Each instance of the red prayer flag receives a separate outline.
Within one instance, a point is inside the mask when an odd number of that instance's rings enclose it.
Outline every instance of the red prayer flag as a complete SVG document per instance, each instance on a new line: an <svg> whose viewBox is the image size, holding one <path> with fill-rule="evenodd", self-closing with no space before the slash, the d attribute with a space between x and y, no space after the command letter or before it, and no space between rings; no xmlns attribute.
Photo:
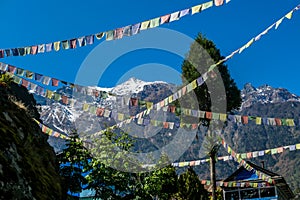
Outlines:
<svg viewBox="0 0 300 200"><path fill-rule="evenodd" d="M248 124L248 116L242 116L242 120L243 124Z"/></svg>
<svg viewBox="0 0 300 200"><path fill-rule="evenodd" d="M68 97L66 96L62 96L62 101L64 104L68 104Z"/></svg>
<svg viewBox="0 0 300 200"><path fill-rule="evenodd" d="M163 126L164 128L168 128L169 124L168 122L163 122Z"/></svg>
<svg viewBox="0 0 300 200"><path fill-rule="evenodd" d="M212 112L206 112L206 117L205 115L206 119L212 119Z"/></svg>
<svg viewBox="0 0 300 200"><path fill-rule="evenodd" d="M25 86L23 87L28 88L29 84L29 82L27 80L23 79L22 80L22 86Z"/></svg>
<svg viewBox="0 0 300 200"><path fill-rule="evenodd" d="M59 83L59 80L58 80L54 78L52 78L52 86L53 86L57 87Z"/></svg>
<svg viewBox="0 0 300 200"><path fill-rule="evenodd" d="M35 55L37 52L38 47L36 46L31 46L31 54Z"/></svg>
<svg viewBox="0 0 300 200"><path fill-rule="evenodd" d="M275 121L276 125L281 126L281 119L277 118L275 118Z"/></svg>
<svg viewBox="0 0 300 200"><path fill-rule="evenodd" d="M97 108L96 113L97 116L103 116L104 112L104 108Z"/></svg>
<svg viewBox="0 0 300 200"><path fill-rule="evenodd" d="M74 39L71 39L70 42L70 48L72 49L76 48L76 43L77 45L76 41L78 40Z"/></svg>

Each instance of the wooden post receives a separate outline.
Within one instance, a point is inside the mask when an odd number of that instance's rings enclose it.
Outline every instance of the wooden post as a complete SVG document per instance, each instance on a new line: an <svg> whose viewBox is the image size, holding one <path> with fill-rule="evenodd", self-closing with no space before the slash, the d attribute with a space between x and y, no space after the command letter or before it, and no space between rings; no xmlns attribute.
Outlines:
<svg viewBox="0 0 300 200"><path fill-rule="evenodd" d="M211 151L210 154L210 173L212 188L212 200L217 200L216 197L216 181L215 166L216 161L215 159L216 153L215 151Z"/></svg>

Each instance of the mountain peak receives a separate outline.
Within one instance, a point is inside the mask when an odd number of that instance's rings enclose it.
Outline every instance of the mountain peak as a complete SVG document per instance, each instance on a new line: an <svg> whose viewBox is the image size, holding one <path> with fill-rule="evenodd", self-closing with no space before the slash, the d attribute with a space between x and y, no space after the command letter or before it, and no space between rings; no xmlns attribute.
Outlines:
<svg viewBox="0 0 300 200"><path fill-rule="evenodd" d="M256 88L250 83L246 83L243 88L244 91L248 93L251 92L256 91Z"/></svg>
<svg viewBox="0 0 300 200"><path fill-rule="evenodd" d="M126 95L130 94L137 93L143 90L145 85L156 84L166 84L166 83L162 81L148 82L143 81L134 77L131 77L131 78L124 82L120 84L113 88L111 92L118 95Z"/></svg>
<svg viewBox="0 0 300 200"><path fill-rule="evenodd" d="M262 85L256 88L250 83L246 83L241 91L242 102L241 109L252 106L252 105L257 104L279 103L281 103L289 101L295 101L300 102L300 97L294 94L290 93L287 89L281 88L275 88L267 84Z"/></svg>

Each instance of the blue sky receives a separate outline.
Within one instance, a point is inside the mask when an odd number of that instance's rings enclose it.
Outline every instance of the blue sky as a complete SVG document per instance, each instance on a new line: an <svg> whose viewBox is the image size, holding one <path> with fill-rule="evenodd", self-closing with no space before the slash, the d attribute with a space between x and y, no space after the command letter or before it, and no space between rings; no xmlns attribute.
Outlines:
<svg viewBox="0 0 300 200"><path fill-rule="evenodd" d="M139 1L135 0L129 1L60 1L56 0L48 1L17 1L0 1L2 20L2 27L0 33L0 48L9 48L26 46L74 38L99 32L106 31L143 21L206 2L202 0L175 0L169 1L147 0ZM145 48L142 43L140 48L136 46L139 42L153 37L153 44L160 44L166 39L160 38L161 30L155 29L147 30L135 36L107 42L97 43L91 46L69 50L22 57L10 57L1 60L8 63L49 76L84 85L98 84L102 87L111 87L127 79L132 75L145 80L160 80L172 82L179 82L179 75L183 58L167 50ZM185 17L178 21L161 26L168 31L174 31L193 39L200 33L204 34L208 39L212 40L221 51L222 55L226 56L247 42L300 3L293 0L282 1L278 0L232 0L229 4L219 7L214 7L195 15ZM266 84L276 87L283 87L300 96L300 90L298 78L300 70L299 62L300 42L299 38L300 12L295 12L291 20L285 20L277 30L272 30L265 36L242 53L237 55L227 62L228 67L239 88L242 88L245 83L250 82L255 86ZM113 54L117 56L109 66L105 66L105 70L97 82L93 82L92 76L103 70L102 62ZM189 44L183 44L171 42L174 46L169 48L187 53ZM97 57L88 61L89 65L83 70L85 61L98 44ZM125 46L132 50L122 55L116 55L120 46Z"/></svg>

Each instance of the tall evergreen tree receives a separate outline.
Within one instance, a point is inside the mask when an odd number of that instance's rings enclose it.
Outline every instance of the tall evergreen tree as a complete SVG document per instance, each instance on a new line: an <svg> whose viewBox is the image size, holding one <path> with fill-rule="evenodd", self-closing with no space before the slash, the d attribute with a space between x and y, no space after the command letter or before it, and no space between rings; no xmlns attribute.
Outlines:
<svg viewBox="0 0 300 200"><path fill-rule="evenodd" d="M219 61L224 58L213 42L205 38L203 35L199 34L195 40L195 42L191 45L190 50L187 56L182 65L182 79L184 84L185 84L194 80L200 76L200 72L203 73L207 71L211 65ZM214 70L219 70L222 78L226 93L227 111L231 111L232 109L236 109L240 107L241 101L240 92L236 85L234 81L230 76L229 72L225 64L221 64ZM211 111L211 101L210 97L211 95L209 89L207 88L207 84L203 84L203 85L195 89L195 93L197 97L200 110ZM213 85L216 92L218 91L217 87L220 87L220 85ZM218 97L218 93L214 95ZM210 81L210 79L207 80Z"/></svg>
<svg viewBox="0 0 300 200"><path fill-rule="evenodd" d="M196 107L203 111L226 112L239 108L241 104L240 92L230 75L226 65L222 63L218 67L211 71L209 77L205 82L205 83L195 89L195 94L198 102L196 102ZM192 45L188 54L182 65L182 78L184 85L196 79L209 70L209 67L216 63L224 58L213 42L205 38L203 35L199 34ZM205 150L210 158L210 165L212 186L212 196L213 200L216 200L215 160L219 146L219 139L213 130L207 136ZM195 108L193 94L188 94L184 101L185 105L190 105ZM210 119L200 119L201 124L208 127L210 123ZM217 80L215 70L219 70L222 80ZM212 126L216 129L218 123L214 123ZM225 95L224 97L223 87L225 90ZM212 106L212 97L214 102ZM189 118L183 118L184 120Z"/></svg>
<svg viewBox="0 0 300 200"><path fill-rule="evenodd" d="M59 171L64 180L64 184L67 191L71 193L80 193L83 189L88 183L87 179L85 177L85 173L90 171L90 167L89 163L91 159L91 156L88 150L84 147L83 143L79 138L78 134L76 132L72 134L70 141L66 144L67 148L64 149L62 153L58 155L59 162L60 166L60 170Z"/></svg>

